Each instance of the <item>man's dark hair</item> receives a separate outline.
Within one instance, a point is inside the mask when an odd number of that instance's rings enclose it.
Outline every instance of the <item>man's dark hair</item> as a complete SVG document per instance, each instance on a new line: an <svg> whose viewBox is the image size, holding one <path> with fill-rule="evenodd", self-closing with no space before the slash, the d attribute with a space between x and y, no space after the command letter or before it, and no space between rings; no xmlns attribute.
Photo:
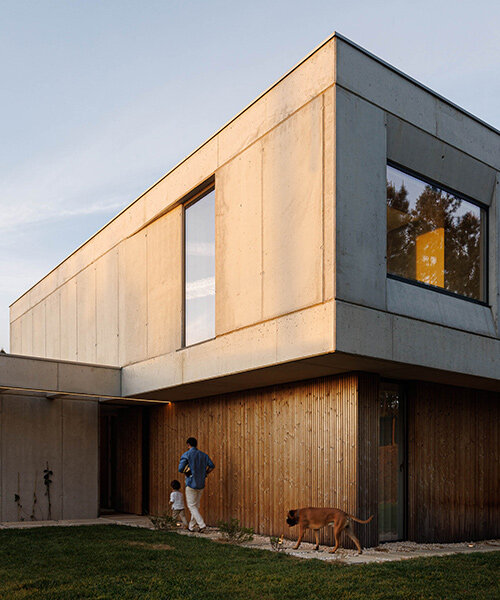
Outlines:
<svg viewBox="0 0 500 600"><path fill-rule="evenodd" d="M172 482L171 480L171 485L172 489L177 490L179 490L181 486L180 482L177 480L173 480Z"/></svg>
<svg viewBox="0 0 500 600"><path fill-rule="evenodd" d="M191 437L189 438L188 438L186 443L193 447L195 447L197 446L197 442L196 438L192 437Z"/></svg>

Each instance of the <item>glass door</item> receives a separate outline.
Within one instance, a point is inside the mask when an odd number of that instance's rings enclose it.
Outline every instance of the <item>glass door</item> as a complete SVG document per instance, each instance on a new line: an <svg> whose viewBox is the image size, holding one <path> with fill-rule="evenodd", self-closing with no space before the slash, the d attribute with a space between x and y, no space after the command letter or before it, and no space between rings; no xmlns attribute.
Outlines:
<svg viewBox="0 0 500 600"><path fill-rule="evenodd" d="M405 406L402 386L392 383L382 382L380 392L379 441L379 465L378 469L379 481L379 500L378 507L379 541L392 541L405 539L406 483L406 441Z"/></svg>

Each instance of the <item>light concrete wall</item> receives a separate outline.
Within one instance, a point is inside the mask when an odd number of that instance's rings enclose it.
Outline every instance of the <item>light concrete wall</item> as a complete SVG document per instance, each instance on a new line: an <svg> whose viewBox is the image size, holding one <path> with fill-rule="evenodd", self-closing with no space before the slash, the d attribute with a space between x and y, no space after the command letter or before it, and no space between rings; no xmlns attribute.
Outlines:
<svg viewBox="0 0 500 600"><path fill-rule="evenodd" d="M82 401L10 395L0 393L0 521L30 520L30 515L34 514L36 520L48 519L49 506L42 471L48 466L53 472L50 490L52 519L95 518L98 514L98 403L93 401ZM20 497L21 511L15 500L16 493Z"/></svg>
<svg viewBox="0 0 500 600"><path fill-rule="evenodd" d="M49 352L58 358L123 366L135 365L147 361L164 364L163 379L177 383L248 370L254 366L320 354L332 350L333 323L331 303L333 296L334 232L333 209L334 96L333 89L335 61L334 41L330 40L279 82L60 265L12 306L13 351L22 352L35 346L40 357ZM210 355L209 341L198 349L182 350L183 199L201 183L214 176L216 191L216 328L218 358ZM257 333L269 332L269 338L251 350L247 344ZM293 337L303 329L303 340ZM31 321L30 334L23 334Z"/></svg>

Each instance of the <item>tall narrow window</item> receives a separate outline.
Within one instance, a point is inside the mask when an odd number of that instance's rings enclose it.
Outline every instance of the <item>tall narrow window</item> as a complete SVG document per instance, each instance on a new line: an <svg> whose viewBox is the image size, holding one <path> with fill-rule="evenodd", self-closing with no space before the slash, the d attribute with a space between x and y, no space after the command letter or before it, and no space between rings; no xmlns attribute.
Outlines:
<svg viewBox="0 0 500 600"><path fill-rule="evenodd" d="M387 169L387 270L389 275L415 281L480 301L486 301L486 211L477 204L437 185L388 164Z"/></svg>
<svg viewBox="0 0 500 600"><path fill-rule="evenodd" d="M215 190L212 190L185 208L185 268L184 345L188 346L215 337Z"/></svg>

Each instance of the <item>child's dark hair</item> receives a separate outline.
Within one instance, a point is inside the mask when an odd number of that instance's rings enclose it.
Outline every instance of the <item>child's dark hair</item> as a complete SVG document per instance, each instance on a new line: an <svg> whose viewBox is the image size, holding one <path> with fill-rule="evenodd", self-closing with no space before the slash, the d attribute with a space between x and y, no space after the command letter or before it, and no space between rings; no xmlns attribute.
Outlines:
<svg viewBox="0 0 500 600"><path fill-rule="evenodd" d="M175 490L179 490L181 486L180 482L178 480L175 480L171 481L171 487Z"/></svg>

